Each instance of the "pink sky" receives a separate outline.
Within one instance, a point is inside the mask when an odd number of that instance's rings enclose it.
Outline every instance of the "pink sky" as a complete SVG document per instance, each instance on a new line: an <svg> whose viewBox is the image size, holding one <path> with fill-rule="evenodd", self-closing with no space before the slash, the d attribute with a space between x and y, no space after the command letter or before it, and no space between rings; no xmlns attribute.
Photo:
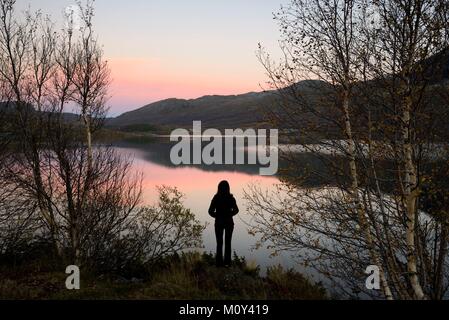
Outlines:
<svg viewBox="0 0 449 320"><path fill-rule="evenodd" d="M291 0L146 0L95 0L95 12L94 25L96 34L112 69L113 82L110 92L110 115L114 116L165 98L195 98L207 95L225 95L238 94L261 90L259 86L265 84L266 78L263 68L256 58L256 52L259 41L273 53L278 46L279 32L277 24L273 19L273 13L279 10L281 4ZM62 25L64 11L75 4L76 0L16 0L20 11L29 7L33 10L40 10Z"/></svg>
<svg viewBox="0 0 449 320"><path fill-rule="evenodd" d="M108 60L111 69L113 82L110 90L111 98L110 103L113 107L112 113L120 112L121 106L126 109L137 107L156 101L174 97L178 98L191 99L206 95L226 95L239 94L254 91L261 91L260 85L263 80L263 71L261 74L249 72L233 76L218 67L213 70L198 70L194 67L177 65L177 62L167 63L154 59L140 59L112 58Z"/></svg>

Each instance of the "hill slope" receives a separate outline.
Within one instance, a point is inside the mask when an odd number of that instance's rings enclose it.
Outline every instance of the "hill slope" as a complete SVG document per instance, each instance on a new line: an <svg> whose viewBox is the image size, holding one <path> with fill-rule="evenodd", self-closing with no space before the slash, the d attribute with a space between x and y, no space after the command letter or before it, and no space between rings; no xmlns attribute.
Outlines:
<svg viewBox="0 0 449 320"><path fill-rule="evenodd" d="M108 119L107 125L119 129L124 127L141 125L191 128L193 121L201 120L203 127L226 128L232 128L259 127L264 126L264 111L267 109L273 110L279 104L275 101L279 96L276 91L256 92L239 95L227 96L206 96L196 99L187 100L181 99L169 99L153 103L136 110L126 113L114 119ZM295 85L296 88L308 93L312 96L319 95L323 87L327 86L324 82L318 81L304 81Z"/></svg>
<svg viewBox="0 0 449 320"><path fill-rule="evenodd" d="M163 126L192 127L192 121L201 120L204 127L215 127L222 128L232 125L232 127L239 126L245 127L263 121L262 116L261 109L270 104L274 98L274 94L268 92L266 93L251 93L233 96L207 96L196 99L187 100L181 99L168 99L150 104L134 111L128 112L118 117L108 121L108 125L116 127L123 127L141 124Z"/></svg>

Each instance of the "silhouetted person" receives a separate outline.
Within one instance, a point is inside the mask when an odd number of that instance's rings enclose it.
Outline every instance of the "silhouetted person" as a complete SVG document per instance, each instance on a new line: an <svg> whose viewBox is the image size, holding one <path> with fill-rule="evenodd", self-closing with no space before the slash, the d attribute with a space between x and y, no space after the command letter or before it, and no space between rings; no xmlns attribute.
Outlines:
<svg viewBox="0 0 449 320"><path fill-rule="evenodd" d="M230 192L230 187L228 181L223 181L219 184L217 193L213 198L209 210L209 215L215 218L215 231L217 243L216 262L217 266L231 266L231 255L232 251L231 246L232 236L234 225L233 217L239 212L235 199ZM224 262L223 260L223 234L225 237L225 249Z"/></svg>

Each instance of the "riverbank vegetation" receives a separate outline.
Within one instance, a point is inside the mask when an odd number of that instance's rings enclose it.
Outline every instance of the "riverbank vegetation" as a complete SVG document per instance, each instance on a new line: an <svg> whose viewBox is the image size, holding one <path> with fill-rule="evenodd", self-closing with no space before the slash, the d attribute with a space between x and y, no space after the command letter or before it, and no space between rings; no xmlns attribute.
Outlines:
<svg viewBox="0 0 449 320"><path fill-rule="evenodd" d="M57 264L44 254L41 248L35 248L35 252L22 261L11 261L7 264L0 265L0 270L3 278L0 284L0 299L33 299L38 300L54 299L58 300L71 299L168 299L219 300L246 299L319 300L328 298L325 289L319 284L314 284L310 282L297 272L284 270L280 267L269 268L265 276L260 276L260 271L256 266L248 265L243 258L234 257L233 266L228 269L215 267L215 260L213 255L209 254L191 253L170 255L159 261L150 268L138 263L128 269L126 273L120 274L82 273L80 290L68 291L64 286L66 275L63 271L65 267Z"/></svg>
<svg viewBox="0 0 449 320"><path fill-rule="evenodd" d="M446 1L395 0L361 1L292 0L275 15L281 31L281 48L284 58L276 62L261 45L258 56L269 77L269 88L278 90L280 105L266 112L275 127L287 125L297 133L289 136L292 146L302 148L321 166L306 166L295 152L283 152L282 156L288 164L282 171L282 184L271 193L254 186L246 193L253 219L253 233L276 251L295 250L299 260L325 276L349 298L366 297L389 299L444 299L448 297L449 271L449 205L447 177L449 173L448 123L449 81L448 71L449 63L449 7ZM365 284L367 266L376 265L380 291L368 289ZM309 186L309 180L319 180L324 188L317 189ZM322 132L344 139L316 139ZM307 136L310 144L303 144Z"/></svg>
<svg viewBox="0 0 449 320"><path fill-rule="evenodd" d="M103 139L113 139L118 133L105 128L110 70L93 28L93 8L91 0L79 8L80 27L72 25L73 17L68 17L68 24L62 31L56 31L53 22L40 12L16 13L14 0L0 0L0 145L2 152L0 156L0 299L245 299L256 298L315 299L327 297L322 286L312 284L300 274L275 268L269 270L266 277L261 277L258 270L236 257L232 269L216 269L211 256L184 252L202 248L202 234L205 227L189 209L185 208L183 195L176 187L160 186L159 201L152 206L142 205L142 175L132 169L132 160L123 156L115 149L103 143ZM81 290L70 291L65 287L66 267L75 265L81 272ZM154 127L134 127L129 130L146 133ZM118 135L134 136L132 132Z"/></svg>

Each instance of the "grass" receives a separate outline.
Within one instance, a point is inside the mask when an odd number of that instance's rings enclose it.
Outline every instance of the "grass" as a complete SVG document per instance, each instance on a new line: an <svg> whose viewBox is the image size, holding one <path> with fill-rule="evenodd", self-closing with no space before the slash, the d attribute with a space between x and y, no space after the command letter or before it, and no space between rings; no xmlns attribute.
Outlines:
<svg viewBox="0 0 449 320"><path fill-rule="evenodd" d="M214 264L214 257L210 254L188 253L169 257L147 268L145 275L139 279L130 277L126 279L118 275L111 275L86 273L81 270L81 289L70 291L65 288L65 268L45 261L36 260L13 267L5 265L0 266L0 271L2 279L0 283L0 299L66 300L73 299L94 300L98 299L115 300L152 300L156 299L179 300L187 299L200 300L268 299L299 300L315 300L328 298L326 292L320 284L313 284L300 274L291 270L287 271L279 267L268 269L266 277L261 277L259 267L247 264L243 258L235 257L231 268L217 268Z"/></svg>

